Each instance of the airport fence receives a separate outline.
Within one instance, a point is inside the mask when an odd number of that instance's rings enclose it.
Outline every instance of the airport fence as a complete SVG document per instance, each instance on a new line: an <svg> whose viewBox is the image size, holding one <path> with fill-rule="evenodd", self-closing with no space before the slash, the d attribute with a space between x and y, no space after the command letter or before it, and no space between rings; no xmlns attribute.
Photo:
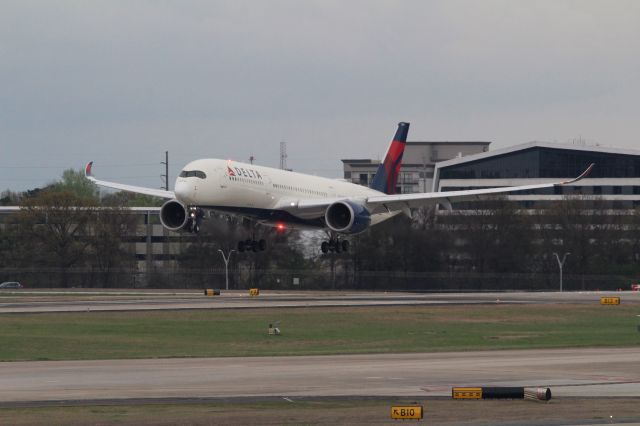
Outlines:
<svg viewBox="0 0 640 426"><path fill-rule="evenodd" d="M458 272L441 273L385 271L340 271L318 270L239 270L229 270L229 289L245 289L256 287L263 289L286 290L359 290L389 291L450 292L475 291L559 291L559 275L542 273L533 274ZM0 281L19 281L27 288L167 288L191 289L212 288L224 289L226 285L225 269L195 269L187 270L159 269L147 272L127 269L120 269L105 271L87 269L31 268L2 268L0 272ZM568 291L629 289L631 284L640 281L636 277L620 275L591 275L565 274L563 278L563 290Z"/></svg>

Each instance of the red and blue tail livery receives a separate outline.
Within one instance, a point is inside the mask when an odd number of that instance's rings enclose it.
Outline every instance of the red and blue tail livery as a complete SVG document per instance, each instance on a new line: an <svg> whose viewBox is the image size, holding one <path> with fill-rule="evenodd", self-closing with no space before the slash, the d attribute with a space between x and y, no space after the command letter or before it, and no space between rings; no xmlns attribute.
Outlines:
<svg viewBox="0 0 640 426"><path fill-rule="evenodd" d="M372 189L391 195L396 193L396 187L401 167L404 150L406 145L406 141L410 123L404 122L400 122L395 135L389 147L384 160L379 166L373 179L371 185Z"/></svg>

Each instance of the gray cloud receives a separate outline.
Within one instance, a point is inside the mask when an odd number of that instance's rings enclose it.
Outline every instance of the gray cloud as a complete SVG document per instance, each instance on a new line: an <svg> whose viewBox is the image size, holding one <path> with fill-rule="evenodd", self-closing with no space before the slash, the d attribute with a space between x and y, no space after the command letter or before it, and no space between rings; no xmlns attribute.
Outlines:
<svg viewBox="0 0 640 426"><path fill-rule="evenodd" d="M92 158L100 176L158 187L163 151L170 150L173 177L181 165L196 157L220 157L244 160L253 153L261 164L277 166L280 140L288 141L289 164L297 170L338 177L341 157L380 157L398 120L412 121L412 139L484 139L501 146L537 139L564 141L579 136L613 146L635 148L640 42L640 3L633 1L361 1L351 2L329 1L108 1L4 1L0 17L0 140L4 151L0 164L0 187L23 189L38 186L57 177L63 167L79 167ZM32 165L48 168L13 168Z"/></svg>

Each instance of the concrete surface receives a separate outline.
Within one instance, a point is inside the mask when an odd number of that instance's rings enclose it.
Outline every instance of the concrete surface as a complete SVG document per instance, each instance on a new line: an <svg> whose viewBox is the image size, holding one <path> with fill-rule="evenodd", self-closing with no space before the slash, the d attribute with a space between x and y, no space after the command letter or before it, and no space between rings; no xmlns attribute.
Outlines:
<svg viewBox="0 0 640 426"><path fill-rule="evenodd" d="M457 353L351 355L329 356L159 359L87 361L23 362L0 362L0 400L3 404L30 401L104 400L135 398L160 398L313 396L449 396L453 386L501 386L550 387L554 397L590 396L609 397L623 396L640 397L640 347L628 348L495 351Z"/></svg>
<svg viewBox="0 0 640 426"><path fill-rule="evenodd" d="M146 292L121 290L117 292L92 291L42 291L20 292L18 297L0 297L0 313L77 312L90 310L95 311L179 310L194 309L232 309L294 307L363 306L473 304L509 303L514 304L577 303L599 303L600 296L620 296L623 303L640 303L640 292L516 292L494 293L452 293L346 292L339 293L331 292L261 292L260 296L250 297L247 291L223 291L220 296L204 296L202 291Z"/></svg>

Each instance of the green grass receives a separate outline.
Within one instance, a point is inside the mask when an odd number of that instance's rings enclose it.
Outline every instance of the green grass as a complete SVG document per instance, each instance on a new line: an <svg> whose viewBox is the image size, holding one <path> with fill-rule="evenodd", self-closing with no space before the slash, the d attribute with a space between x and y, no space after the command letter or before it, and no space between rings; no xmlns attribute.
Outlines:
<svg viewBox="0 0 640 426"><path fill-rule="evenodd" d="M516 424L531 423L531 419L536 419L535 424L589 424L604 419L611 420L610 414L615 415L616 422L638 422L638 398L608 398L604 401L591 398L555 398L545 404L538 404L523 400L473 400L461 401L448 398L384 398L366 399L358 398L324 399L300 399L293 397L293 402L272 400L259 402L243 401L213 401L206 403L168 403L124 405L51 406L22 408L0 408L0 424L17 426L52 425L125 425L146 426L169 425L312 425L373 425L404 424L390 419L390 407L396 405L420 405L424 407L425 419L420 422L407 422L406 424Z"/></svg>
<svg viewBox="0 0 640 426"><path fill-rule="evenodd" d="M264 424L265 415L273 418L265 424L310 424L309 419L341 416L339 411L356 411L356 419L373 408L379 410L378 417L382 420L388 420L389 402L377 400L313 401L298 400L294 403L281 400L260 402L215 402L204 404L165 404L61 406L18 408L0 408L0 424L23 425L77 425L96 424L171 425L180 424L184 425L241 424ZM302 416L306 421L295 420ZM336 424L323 422L323 424Z"/></svg>
<svg viewBox="0 0 640 426"><path fill-rule="evenodd" d="M97 312L13 315L0 315L0 361L31 360L105 359L172 357L292 355L479 350L598 346L630 346L640 344L640 334L637 330L639 305L603 306L595 305L495 305L467 306L279 309L133 312L101 313ZM280 320L281 336L267 336L268 324Z"/></svg>

